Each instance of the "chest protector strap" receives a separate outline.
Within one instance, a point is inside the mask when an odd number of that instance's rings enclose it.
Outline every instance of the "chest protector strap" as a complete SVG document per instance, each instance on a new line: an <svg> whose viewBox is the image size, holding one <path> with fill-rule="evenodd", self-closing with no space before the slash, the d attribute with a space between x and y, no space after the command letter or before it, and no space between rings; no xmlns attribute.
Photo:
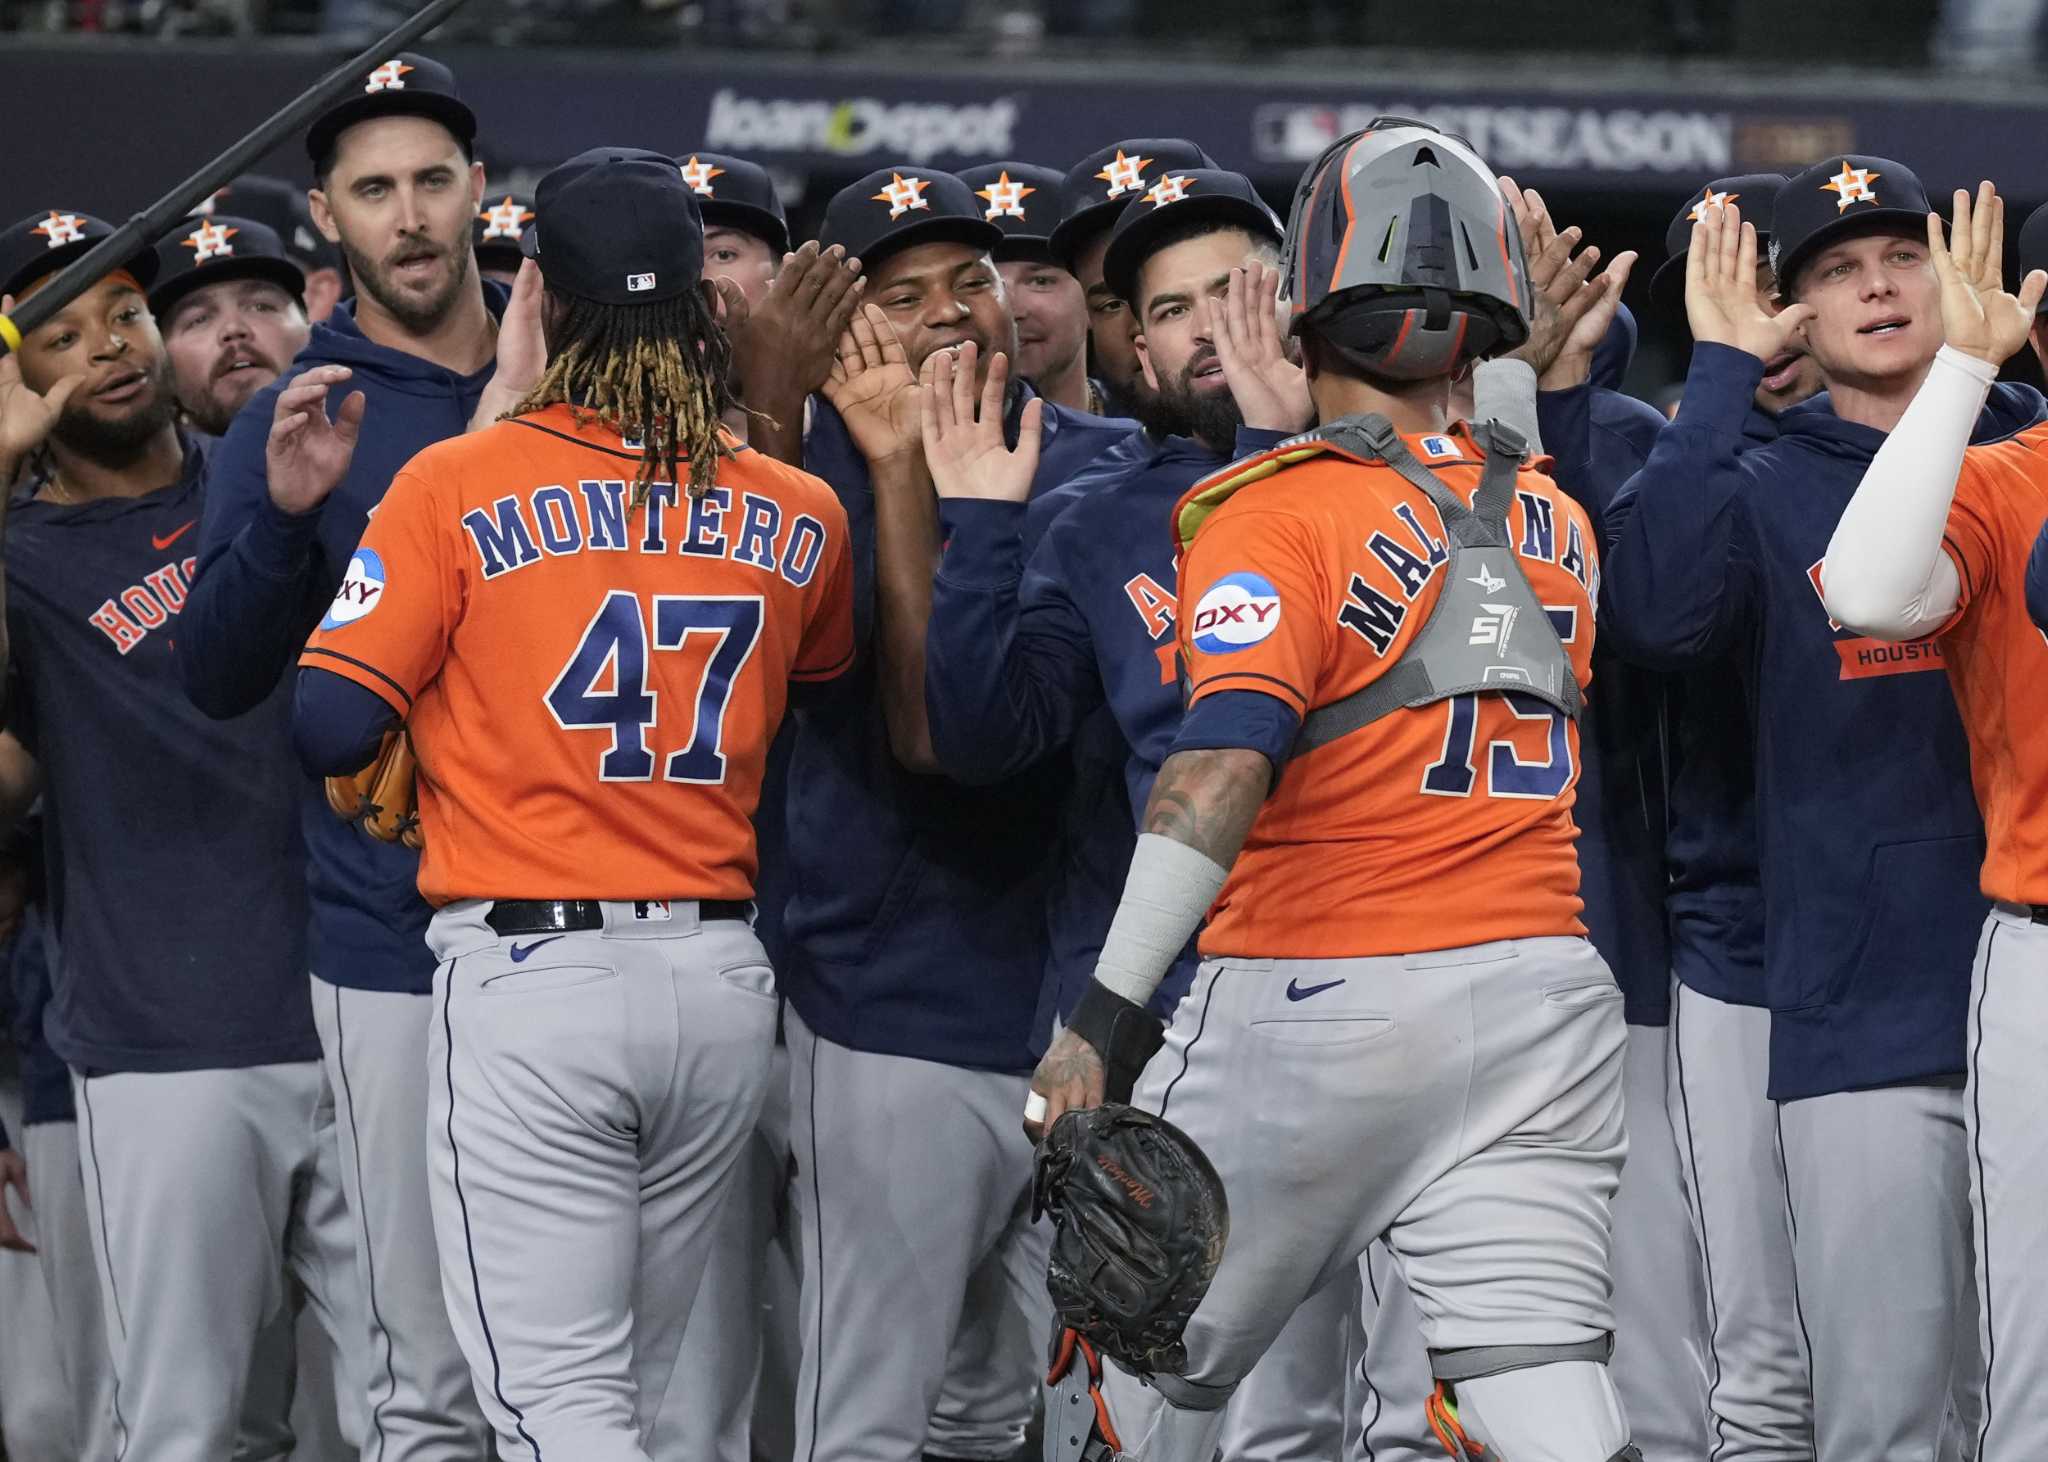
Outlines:
<svg viewBox="0 0 2048 1462"><path fill-rule="evenodd" d="M1289 756L1298 757L1360 729L1397 710L1477 692L1527 694L1576 719L1583 702L1567 651L1515 554L1506 519L1527 447L1519 435L1496 421L1479 424L1472 432L1487 454L1472 508L1415 457L1384 416L1343 417L1307 438L1362 462L1381 461L1429 497L1440 513L1450 539L1443 586L1424 624L1394 664L1368 685L1341 700L1311 710L1303 721Z"/></svg>

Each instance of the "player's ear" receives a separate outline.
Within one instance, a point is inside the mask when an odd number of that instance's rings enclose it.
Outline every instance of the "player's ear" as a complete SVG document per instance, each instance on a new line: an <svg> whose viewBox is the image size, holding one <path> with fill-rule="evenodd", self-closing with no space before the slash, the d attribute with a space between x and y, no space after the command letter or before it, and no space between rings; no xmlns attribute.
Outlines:
<svg viewBox="0 0 2048 1462"><path fill-rule="evenodd" d="M1142 332L1136 332L1132 338L1141 369L1141 373L1147 385L1152 391L1157 392L1161 389L1159 380L1150 357L1147 338Z"/></svg>
<svg viewBox="0 0 2048 1462"><path fill-rule="evenodd" d="M479 160L471 160L470 169L471 211L481 211L482 201L486 186L486 175L483 163Z"/></svg>
<svg viewBox="0 0 2048 1462"><path fill-rule="evenodd" d="M329 244L339 244L340 234L334 219L328 196L323 186L317 186L309 190L307 197L309 212L314 225Z"/></svg>

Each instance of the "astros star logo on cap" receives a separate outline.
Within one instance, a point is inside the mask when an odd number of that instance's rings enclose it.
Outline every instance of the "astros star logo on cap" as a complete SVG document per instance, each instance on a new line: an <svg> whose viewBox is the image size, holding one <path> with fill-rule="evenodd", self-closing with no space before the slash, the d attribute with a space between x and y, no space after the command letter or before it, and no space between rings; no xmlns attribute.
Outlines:
<svg viewBox="0 0 2048 1462"><path fill-rule="evenodd" d="M1845 159L1841 171L1821 187L1821 191L1832 191L1838 194L1838 213L1845 211L1850 204L1858 202L1877 203L1878 197L1871 183L1882 174L1863 168L1852 168Z"/></svg>
<svg viewBox="0 0 2048 1462"><path fill-rule="evenodd" d="M715 195L711 182L715 177L723 175L726 170L701 161L693 154L687 163L680 167L681 176L687 185L697 194L708 197Z"/></svg>
<svg viewBox="0 0 2048 1462"><path fill-rule="evenodd" d="M1009 180L1006 169L987 188L976 190L976 195L988 202L984 220L991 222L1003 216L1025 219L1022 199L1038 190L1019 181Z"/></svg>
<svg viewBox="0 0 2048 1462"><path fill-rule="evenodd" d="M1718 193L1708 188L1703 190L1703 196L1694 203L1688 217L1688 221L1697 222L1701 220L1708 209L1725 207L1741 196L1736 193Z"/></svg>
<svg viewBox="0 0 2048 1462"><path fill-rule="evenodd" d="M1185 175L1167 175L1146 191L1144 197L1156 208L1185 198L1192 179Z"/></svg>
<svg viewBox="0 0 2048 1462"><path fill-rule="evenodd" d="M233 256L234 250L230 240L240 229L211 222L202 224L182 241L183 246L195 250L195 265L216 258Z"/></svg>
<svg viewBox="0 0 2048 1462"><path fill-rule="evenodd" d="M52 211L44 222L30 231L47 239L46 247L53 249L83 239L84 220L81 216Z"/></svg>
<svg viewBox="0 0 2048 1462"><path fill-rule="evenodd" d="M1119 147L1114 160L1094 175L1110 184L1105 195L1109 198L1116 198L1128 191L1134 191L1142 187L1144 170L1153 160L1142 156L1126 156Z"/></svg>
<svg viewBox="0 0 2048 1462"><path fill-rule="evenodd" d="M482 236L483 240L504 239L519 241L523 236L525 224L534 218L533 212L520 206L509 194L501 202L480 212L479 218L486 226Z"/></svg>
<svg viewBox="0 0 2048 1462"><path fill-rule="evenodd" d="M395 58L382 63L368 75L365 93L373 93L385 90L405 90L404 75L415 68Z"/></svg>
<svg viewBox="0 0 2048 1462"><path fill-rule="evenodd" d="M872 196L873 201L882 201L890 204L890 216L893 220L908 211L929 209L929 202L922 196L931 181L913 176L908 178L892 171L892 181L880 192Z"/></svg>

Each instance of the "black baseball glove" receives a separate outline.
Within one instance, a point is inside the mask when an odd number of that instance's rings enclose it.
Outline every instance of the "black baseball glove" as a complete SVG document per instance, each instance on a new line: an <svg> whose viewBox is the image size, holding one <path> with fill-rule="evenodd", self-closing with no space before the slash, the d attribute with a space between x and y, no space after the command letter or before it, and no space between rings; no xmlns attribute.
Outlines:
<svg viewBox="0 0 2048 1462"><path fill-rule="evenodd" d="M1055 1226L1047 1286L1062 1326L1136 1374L1178 1374L1188 1362L1181 1335L1220 1264L1228 1232L1228 1206L1220 1176L1192 1139L1164 1119L1127 1106L1111 1103L1061 1115L1038 1148L1034 1177L1034 1214L1050 1213Z"/></svg>

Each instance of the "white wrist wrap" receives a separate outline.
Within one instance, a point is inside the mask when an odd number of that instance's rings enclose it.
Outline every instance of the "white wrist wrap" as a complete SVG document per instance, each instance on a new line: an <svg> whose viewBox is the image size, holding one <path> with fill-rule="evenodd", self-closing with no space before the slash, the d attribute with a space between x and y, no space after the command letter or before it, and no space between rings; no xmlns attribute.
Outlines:
<svg viewBox="0 0 2048 1462"><path fill-rule="evenodd" d="M1095 978L1109 990L1136 1004L1145 1005L1197 929L1221 890L1228 872L1202 853L1168 837L1148 833L1139 835L1125 889L1099 958Z"/></svg>

